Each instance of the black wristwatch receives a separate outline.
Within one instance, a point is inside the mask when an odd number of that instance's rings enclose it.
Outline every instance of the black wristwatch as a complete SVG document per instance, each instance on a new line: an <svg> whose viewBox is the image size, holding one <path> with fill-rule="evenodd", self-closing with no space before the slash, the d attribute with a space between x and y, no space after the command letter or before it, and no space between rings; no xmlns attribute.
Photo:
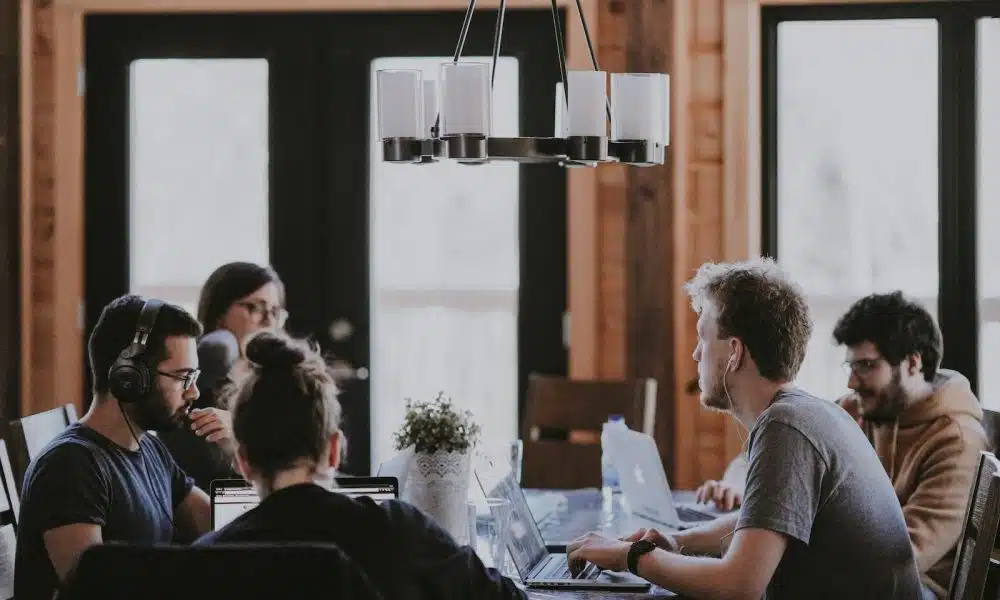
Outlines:
<svg viewBox="0 0 1000 600"><path fill-rule="evenodd" d="M637 568L637 564L640 557L656 549L656 545L651 540L640 540L633 543L630 548L627 555L627 568L630 573L638 576Z"/></svg>

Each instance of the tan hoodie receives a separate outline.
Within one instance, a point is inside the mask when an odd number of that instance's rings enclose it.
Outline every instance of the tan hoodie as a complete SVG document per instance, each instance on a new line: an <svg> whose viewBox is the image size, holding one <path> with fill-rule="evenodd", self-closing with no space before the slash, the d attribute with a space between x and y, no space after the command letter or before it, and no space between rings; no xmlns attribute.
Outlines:
<svg viewBox="0 0 1000 600"><path fill-rule="evenodd" d="M933 396L924 401L908 407L894 423L875 424L859 420L889 475L902 508L923 582L941 598L946 596L951 577L956 544L962 532L966 507L980 451L987 450L987 438L981 422L983 412L965 377L954 371L940 370L935 379Z"/></svg>

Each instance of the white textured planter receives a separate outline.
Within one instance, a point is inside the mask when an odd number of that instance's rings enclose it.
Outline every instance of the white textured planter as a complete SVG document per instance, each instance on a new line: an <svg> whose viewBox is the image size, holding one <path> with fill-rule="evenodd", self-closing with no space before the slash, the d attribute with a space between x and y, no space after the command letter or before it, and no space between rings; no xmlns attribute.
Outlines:
<svg viewBox="0 0 1000 600"><path fill-rule="evenodd" d="M433 519L440 526L449 532L459 544L468 544L467 504L470 476L471 452L437 452L432 454L414 454L406 487L404 499L419 508Z"/></svg>

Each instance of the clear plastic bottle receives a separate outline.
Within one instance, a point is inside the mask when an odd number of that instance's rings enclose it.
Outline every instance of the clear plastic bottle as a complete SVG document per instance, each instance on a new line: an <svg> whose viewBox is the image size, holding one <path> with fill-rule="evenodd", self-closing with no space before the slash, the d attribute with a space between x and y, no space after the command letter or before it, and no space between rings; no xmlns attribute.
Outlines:
<svg viewBox="0 0 1000 600"><path fill-rule="evenodd" d="M605 496L611 494L620 492L620 479L619 474L608 455L608 445L606 439L607 434L605 429L609 426L614 426L625 427L624 415L610 415L608 421L602 434L602 492Z"/></svg>

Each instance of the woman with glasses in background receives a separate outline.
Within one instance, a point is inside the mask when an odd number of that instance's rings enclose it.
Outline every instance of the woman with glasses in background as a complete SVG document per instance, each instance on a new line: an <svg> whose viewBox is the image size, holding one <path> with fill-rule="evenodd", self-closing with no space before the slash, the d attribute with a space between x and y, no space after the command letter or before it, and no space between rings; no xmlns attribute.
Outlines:
<svg viewBox="0 0 1000 600"><path fill-rule="evenodd" d="M245 357L245 341L257 331L283 329L287 317L284 286L280 278L272 268L248 262L231 262L219 267L208 277L201 290L197 311L204 333L198 344L198 353L201 372L198 382L200 397L193 408L217 408L216 394L228 380L228 375L233 366ZM177 462L200 487L208 492L212 480L238 477L234 469L231 456L217 445L208 443L190 427L176 430L161 436Z"/></svg>

